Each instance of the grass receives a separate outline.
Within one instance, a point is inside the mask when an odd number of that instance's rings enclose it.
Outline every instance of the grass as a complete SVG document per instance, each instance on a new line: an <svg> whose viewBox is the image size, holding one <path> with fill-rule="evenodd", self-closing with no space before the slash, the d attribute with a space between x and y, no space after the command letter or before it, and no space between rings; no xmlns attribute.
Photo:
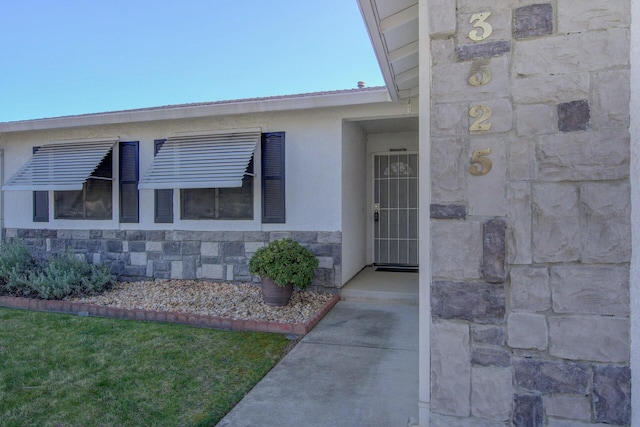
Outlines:
<svg viewBox="0 0 640 427"><path fill-rule="evenodd" d="M61 315L0 308L0 426L52 426L59 427L84 426L213 426L281 359L289 342L282 335L244 332L228 332L177 325Z"/></svg>

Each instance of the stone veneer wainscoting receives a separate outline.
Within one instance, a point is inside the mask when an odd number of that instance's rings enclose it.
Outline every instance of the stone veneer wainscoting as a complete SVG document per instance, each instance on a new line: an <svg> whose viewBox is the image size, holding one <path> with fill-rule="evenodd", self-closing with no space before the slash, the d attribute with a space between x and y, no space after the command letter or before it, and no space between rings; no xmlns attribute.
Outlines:
<svg viewBox="0 0 640 427"><path fill-rule="evenodd" d="M62 230L9 228L4 230L3 238L14 239L25 244L33 255L41 258L68 251L85 256L88 262L101 263L110 266L112 273L121 280L160 279L201 279L231 282L250 282L259 280L249 274L248 261L257 249L276 239L290 237L311 250L320 259L311 290L336 293L341 285L341 232L248 232L188 231L134 230Z"/></svg>

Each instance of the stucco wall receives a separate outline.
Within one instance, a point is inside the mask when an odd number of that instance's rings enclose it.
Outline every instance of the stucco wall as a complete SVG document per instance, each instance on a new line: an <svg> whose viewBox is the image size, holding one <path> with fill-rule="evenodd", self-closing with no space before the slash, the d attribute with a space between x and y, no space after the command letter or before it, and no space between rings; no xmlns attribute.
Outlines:
<svg viewBox="0 0 640 427"><path fill-rule="evenodd" d="M342 181L341 195L342 199L343 246L342 263L342 278L345 283L360 271L367 263L366 243L368 238L365 218L368 214L366 203L367 176L366 169L366 135L360 126L353 122L345 121L343 125L342 165L341 169Z"/></svg>
<svg viewBox="0 0 640 427"><path fill-rule="evenodd" d="M431 44L433 71L431 124L432 156L432 258L433 262L431 352L431 426L476 425L546 426L603 424L624 425L631 424L630 365L630 288L629 265L631 255L629 115L630 2L597 0L527 3L504 0L491 2L429 0L430 10L438 9L439 20L433 23Z"/></svg>

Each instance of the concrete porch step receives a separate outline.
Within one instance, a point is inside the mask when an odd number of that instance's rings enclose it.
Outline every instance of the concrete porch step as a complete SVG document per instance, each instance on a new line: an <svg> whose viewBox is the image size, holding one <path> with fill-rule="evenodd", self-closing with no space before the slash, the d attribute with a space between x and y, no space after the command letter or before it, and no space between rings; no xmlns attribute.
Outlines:
<svg viewBox="0 0 640 427"><path fill-rule="evenodd" d="M419 300L418 295L418 274L414 273L400 272L376 271L374 267L366 267L353 278L341 289L340 296L342 300L397 303L417 305Z"/></svg>

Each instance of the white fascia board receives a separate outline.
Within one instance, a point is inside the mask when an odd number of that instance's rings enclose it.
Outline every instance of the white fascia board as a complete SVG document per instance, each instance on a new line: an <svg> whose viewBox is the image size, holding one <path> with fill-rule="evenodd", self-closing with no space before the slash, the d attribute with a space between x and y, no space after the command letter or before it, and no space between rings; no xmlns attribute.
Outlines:
<svg viewBox="0 0 640 427"><path fill-rule="evenodd" d="M83 115L0 123L0 133L19 132L114 124L132 123L154 121L243 114L334 107L390 102L391 99L387 88L381 87L353 91L318 93L313 94L242 100L201 105L181 105L155 108L111 112Z"/></svg>
<svg viewBox="0 0 640 427"><path fill-rule="evenodd" d="M378 21L377 16L374 10L374 4L375 0L358 0L358 4L366 27L380 68L387 88L393 101L399 101L399 96L396 87L390 63L382 36L380 30L380 25Z"/></svg>

